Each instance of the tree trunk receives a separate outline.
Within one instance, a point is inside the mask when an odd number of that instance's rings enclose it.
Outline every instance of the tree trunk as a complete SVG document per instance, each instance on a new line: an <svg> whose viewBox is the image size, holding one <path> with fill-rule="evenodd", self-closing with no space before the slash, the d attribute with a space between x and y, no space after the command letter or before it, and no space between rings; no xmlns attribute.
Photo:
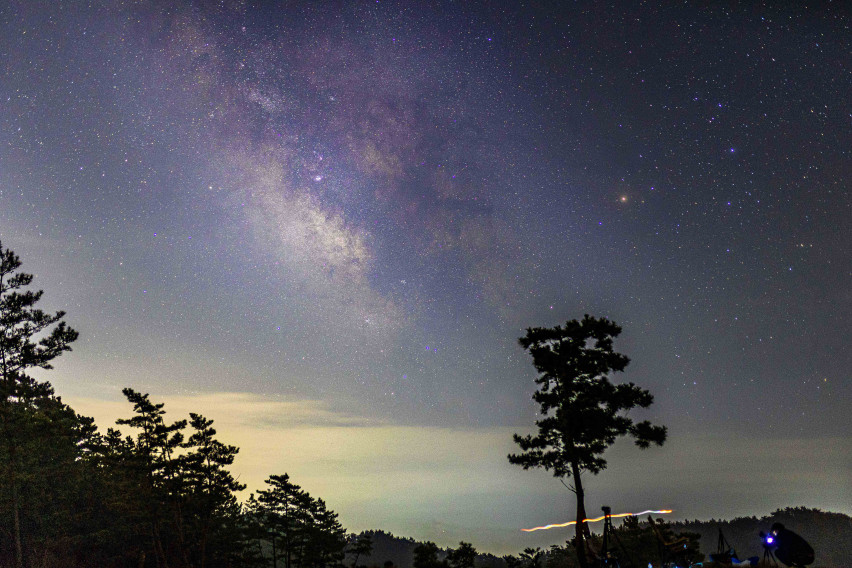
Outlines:
<svg viewBox="0 0 852 568"><path fill-rule="evenodd" d="M15 547L15 564L16 568L23 568L23 556L20 521L18 490L16 481L13 478L12 483L12 494L13 516L13 524Z"/></svg>
<svg viewBox="0 0 852 568"><path fill-rule="evenodd" d="M291 561L290 538L290 530L289 523L287 523L286 531L284 539L284 560L285 568L291 568ZM287 519L287 517L284 518Z"/></svg>
<svg viewBox="0 0 852 568"><path fill-rule="evenodd" d="M12 404L7 397L1 402L0 415L2 419L2 434L8 455L9 481L12 512L12 534L14 542L14 548L15 568L23 568L23 553L20 518L20 500L17 475L17 450L14 438L14 425L10 425L12 409ZM7 377L4 358L3 363L3 379L7 392L11 393L13 389L13 380Z"/></svg>
<svg viewBox="0 0 852 568"><path fill-rule="evenodd" d="M15 546L15 564L16 568L23 568L23 553L21 533L20 514L20 507L17 478L15 469L16 467L16 458L13 444L9 446L10 460L10 478L12 502L13 514L13 526Z"/></svg>
<svg viewBox="0 0 852 568"><path fill-rule="evenodd" d="M156 555L158 560L157 565L165 568L169 568L165 551L162 545L162 541L160 535L159 528L156 522L152 526L152 533Z"/></svg>
<svg viewBox="0 0 852 568"><path fill-rule="evenodd" d="M208 537L208 533L209 521L206 516L203 525L200 546L200 568L206 568L206 548Z"/></svg>
<svg viewBox="0 0 852 568"><path fill-rule="evenodd" d="M587 527L583 520L587 518L584 503L584 491L582 485L579 466L574 462L572 465L572 469L576 499L575 547L580 568L589 568L589 563L586 554L586 538L589 532Z"/></svg>

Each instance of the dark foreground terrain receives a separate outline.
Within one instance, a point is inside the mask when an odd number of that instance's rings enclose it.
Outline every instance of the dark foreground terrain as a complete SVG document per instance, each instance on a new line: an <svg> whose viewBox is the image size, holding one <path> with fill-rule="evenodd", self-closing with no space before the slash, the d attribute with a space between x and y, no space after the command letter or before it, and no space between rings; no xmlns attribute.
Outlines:
<svg viewBox="0 0 852 568"><path fill-rule="evenodd" d="M718 538L720 528L728 543L737 551L741 560L754 556L762 557L763 553L759 532L768 530L773 523L779 522L789 529L803 536L813 547L816 553L814 568L852 568L852 516L802 507L782 509L763 517L745 517L729 520L689 521L675 522L666 524L675 533L696 533L700 549L705 558L704 565L709 565L709 555L717 550ZM358 560L358 565L381 568L390 562L397 568L412 568L414 564L414 551L421 543L413 539L398 537L382 531L368 531L372 538L373 550L369 556L361 556ZM509 565L518 562L521 568L535 568L536 562L534 550L524 555L499 557L489 554L478 554L476 561L477 568L513 568ZM541 568L568 568L574 565L573 556L561 553L564 543L554 543L560 545L560 551L543 551L537 562ZM346 559L351 564L353 557ZM441 551L445 557L447 551Z"/></svg>

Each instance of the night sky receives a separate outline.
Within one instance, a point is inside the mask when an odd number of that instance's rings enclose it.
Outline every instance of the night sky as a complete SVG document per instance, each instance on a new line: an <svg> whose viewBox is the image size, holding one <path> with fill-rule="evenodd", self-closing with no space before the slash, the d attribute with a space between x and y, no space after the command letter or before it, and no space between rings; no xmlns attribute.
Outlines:
<svg viewBox="0 0 852 568"><path fill-rule="evenodd" d="M536 418L534 368L516 341L528 326L552 326L586 314L612 318L625 329L614 346L633 360L621 379L647 387L656 397L652 408L631 415L669 426L667 446L642 452L626 443L612 448L607 472L588 481L587 510L610 504L616 512L672 507L672 518L732 518L799 504L852 514L852 348L852 38L849 7L840 2L790 9L731 3L622 3L336 2L50 2L4 0L0 2L0 238L35 275L47 309L64 309L81 338L45 377L77 411L95 416L102 428L131 412L119 390L128 385L164 402L173 420L198 410L216 421L221 438L243 448L233 471L254 490L271 474L286 473L337 512L349 531L378 528L448 546L469 540L479 549L501 553L565 541L569 529L528 534L518 529L571 519L574 497L546 472L525 472L507 462L512 432L529 432Z"/></svg>

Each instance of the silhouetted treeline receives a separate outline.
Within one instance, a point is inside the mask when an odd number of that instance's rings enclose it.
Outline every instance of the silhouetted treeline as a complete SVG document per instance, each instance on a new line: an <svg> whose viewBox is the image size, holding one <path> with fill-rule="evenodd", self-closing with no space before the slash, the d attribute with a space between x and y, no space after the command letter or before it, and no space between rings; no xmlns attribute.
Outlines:
<svg viewBox="0 0 852 568"><path fill-rule="evenodd" d="M6 437L0 456L3 466L0 508L0 566L45 567L86 567L193 568L244 567L322 568L341 565L347 536L335 513L283 475L271 475L265 488L252 495L245 505L238 502L234 493L245 488L227 471L239 449L219 442L211 420L193 412L187 420L167 421L163 405L151 402L148 396L129 389L123 391L133 406L132 416L118 421L128 432L110 428L105 435L98 433L90 419L78 416L54 394L48 383L29 382L31 392L25 397L7 397L2 408L3 420L13 421L19 433L13 446ZM9 448L16 452L12 461Z"/></svg>
<svg viewBox="0 0 852 568"><path fill-rule="evenodd" d="M347 535L332 510L291 482L286 474L270 476L266 487L242 505L234 495L245 488L228 471L239 449L218 441L212 420L191 412L188 419L166 421L164 406L129 388L122 391L132 407L131 415L116 422L126 430L111 428L100 434L92 419L78 415L55 394L51 384L34 379L29 373L35 369L50 369L54 359L69 350L79 334L64 323L64 312L46 313L37 306L43 292L29 289L34 276L20 271L21 259L0 244L0 565L21 568L81 567L196 568L270 566L274 568L322 568L341 565Z"/></svg>
<svg viewBox="0 0 852 568"><path fill-rule="evenodd" d="M457 549L442 549L430 542L419 542L409 538L398 537L383 531L366 531L361 535L368 535L372 542L372 554L358 557L357 568L379 568L392 565L396 568L455 568L459 566L473 566L477 568L575 568L579 566L574 547L567 544L553 546L547 549L529 548L518 554L500 557L490 554L478 553L463 542ZM615 532L623 548L615 542L610 543L610 550L621 559L629 558L635 565L644 566L651 562L658 566L661 558L658 540L647 523L639 523L637 518L633 524L629 522L616 528ZM699 560L697 533L688 536L688 550L691 558ZM590 547L593 553L601 553L602 540L600 534L591 534ZM673 541L681 536L674 533L669 524L663 524L661 529L667 539ZM348 565L352 566L352 555L347 555ZM622 561L622 566L630 565L626 561Z"/></svg>

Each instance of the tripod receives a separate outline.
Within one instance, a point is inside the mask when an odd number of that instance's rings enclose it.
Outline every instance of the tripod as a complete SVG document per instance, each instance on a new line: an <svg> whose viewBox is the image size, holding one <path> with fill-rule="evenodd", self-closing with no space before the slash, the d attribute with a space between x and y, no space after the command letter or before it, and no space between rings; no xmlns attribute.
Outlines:
<svg viewBox="0 0 852 568"><path fill-rule="evenodd" d="M759 534L763 543L764 552L762 562L764 565L776 567L778 566L778 564L774 554L772 551L772 547L766 543L766 534L761 531Z"/></svg>
<svg viewBox="0 0 852 568"><path fill-rule="evenodd" d="M614 532L611 519L611 508L603 505L602 510L604 514L604 526L600 556L600 567L610 567L621 568L618 557L611 554L610 549L610 540L614 539L621 550L623 558L626 568L634 568L635 566L629 557L616 532Z"/></svg>
<svg viewBox="0 0 852 568"><path fill-rule="evenodd" d="M770 547L764 545L764 552L762 562L765 565L770 566L777 567L778 565L777 561Z"/></svg>

